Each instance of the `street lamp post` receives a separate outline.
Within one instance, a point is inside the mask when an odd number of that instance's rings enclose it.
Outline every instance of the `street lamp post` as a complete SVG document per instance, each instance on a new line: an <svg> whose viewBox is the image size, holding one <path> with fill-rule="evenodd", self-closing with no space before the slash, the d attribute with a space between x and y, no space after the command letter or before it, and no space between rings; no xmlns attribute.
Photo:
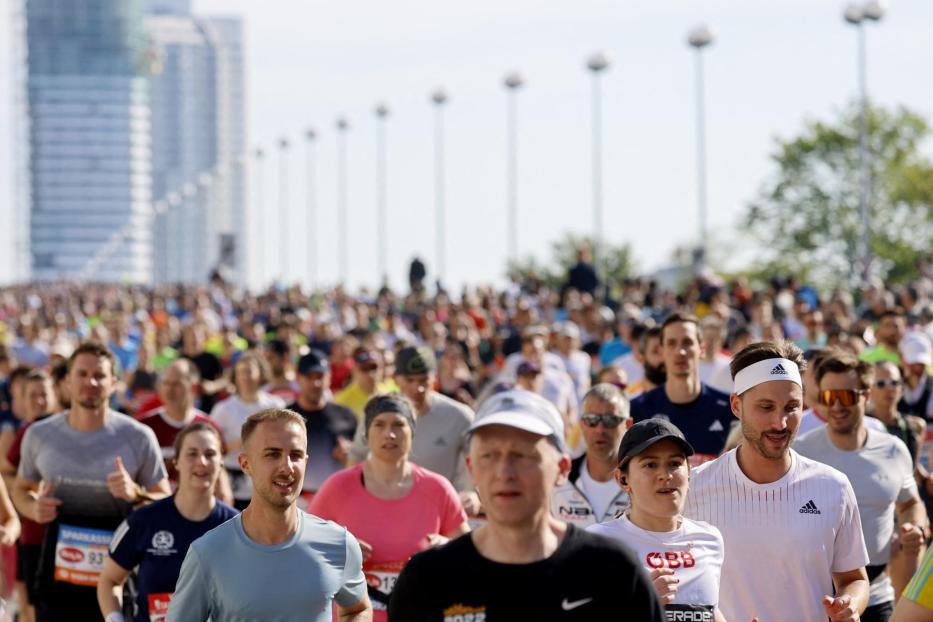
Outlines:
<svg viewBox="0 0 933 622"><path fill-rule="evenodd" d="M603 269L603 250L602 246L603 228L602 150L602 107L601 74L608 69L611 63L611 55L606 51L599 51L588 58L586 65L592 76L591 106L592 110L592 190L593 212L593 262L594 268L603 281L604 295L608 297L609 289L608 276Z"/></svg>
<svg viewBox="0 0 933 622"><path fill-rule="evenodd" d="M512 72L505 77L503 81L508 93L507 122L507 194L508 216L508 258L513 263L518 260L518 216L517 193L517 92L524 84L524 80L520 73Z"/></svg>
<svg viewBox="0 0 933 622"><path fill-rule="evenodd" d="M388 240L387 219L387 143L386 139L387 121L390 112L386 103L379 103L374 110L378 120L377 129L377 226L379 268L384 283L388 283L388 257L387 244Z"/></svg>
<svg viewBox="0 0 933 622"><path fill-rule="evenodd" d="M261 148L256 148L254 152L255 166L255 177L254 220L256 228L255 240L259 242L259 249L256 255L257 261L258 282L261 287L265 285L266 271L266 254L264 234L264 224L265 220L263 216L264 206L264 173L265 151Z"/></svg>
<svg viewBox="0 0 933 622"><path fill-rule="evenodd" d="M305 133L306 145L306 172L307 178L306 182L307 220L308 229L307 234L308 268L309 286L312 292L317 285L317 273L318 257L317 248L319 239L316 209L316 183L314 149L317 133L313 128L308 128Z"/></svg>
<svg viewBox="0 0 933 622"><path fill-rule="evenodd" d="M349 259L347 185L347 155L346 134L350 126L349 122L344 116L336 120L337 136L337 200L338 222L338 268L340 284L347 288L349 279L348 269Z"/></svg>
<svg viewBox="0 0 933 622"><path fill-rule="evenodd" d="M697 194L699 237L699 247L696 267L699 271L705 264L708 248L706 144L705 93L703 55L703 49L714 42L716 33L713 28L708 25L704 24L695 28L688 33L688 44L695 49L696 83L696 126Z"/></svg>
<svg viewBox="0 0 933 622"><path fill-rule="evenodd" d="M436 274L438 283L442 283L445 275L445 204L444 145L444 127L443 108L450 98L444 88L438 88L430 95L435 108L435 130L434 134L435 152L434 162L435 166L435 207L436 215L435 219L436 229L435 239L436 245L436 259L437 265Z"/></svg>
<svg viewBox="0 0 933 622"><path fill-rule="evenodd" d="M279 200L280 204L279 219L280 234L279 245L280 276L283 287L287 285L287 273L289 265L289 237L291 223L289 218L288 165L288 152L291 144L287 138L283 137L278 141L279 153Z"/></svg>
<svg viewBox="0 0 933 622"><path fill-rule="evenodd" d="M860 174L859 213L861 228L858 246L858 261L862 283L867 283L870 273L870 253L869 234L870 230L869 217L869 204L871 188L870 155L868 148L867 109L868 105L867 92L866 39L864 25L866 20L879 21L883 18L885 11L885 4L879 0L870 0L862 4L849 4L845 10L844 20L857 28L858 44L857 58L860 108L859 113L859 160Z"/></svg>

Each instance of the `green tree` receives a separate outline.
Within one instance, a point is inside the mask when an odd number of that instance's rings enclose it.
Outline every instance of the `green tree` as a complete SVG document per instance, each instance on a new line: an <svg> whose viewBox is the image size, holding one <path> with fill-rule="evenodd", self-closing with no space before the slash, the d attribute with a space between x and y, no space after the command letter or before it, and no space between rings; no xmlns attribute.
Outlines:
<svg viewBox="0 0 933 622"><path fill-rule="evenodd" d="M828 287L853 280L858 271L856 258L861 228L859 210L860 174L859 159L859 108L853 104L832 123L808 121L799 137L779 141L771 158L778 169L764 184L758 198L749 204L741 225L761 244L760 259L751 272L792 274ZM873 272L890 281L904 281L917 275L917 259L930 251L933 234L933 166L920 150L931 129L925 119L905 108L888 109L870 106L866 117L871 168L871 192L869 200L870 246Z"/></svg>

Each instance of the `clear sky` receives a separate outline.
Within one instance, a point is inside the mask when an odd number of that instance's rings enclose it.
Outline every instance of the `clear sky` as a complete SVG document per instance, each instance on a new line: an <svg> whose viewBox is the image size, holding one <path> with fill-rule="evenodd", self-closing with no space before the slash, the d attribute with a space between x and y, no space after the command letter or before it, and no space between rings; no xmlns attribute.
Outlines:
<svg viewBox="0 0 933 622"><path fill-rule="evenodd" d="M475 0L468 2L345 0L340 2L276 0L194 0L198 13L243 15L246 23L251 144L272 152L265 169L266 213L252 220L251 230L266 240L264 260L253 261L254 276L279 274L278 167L274 144L281 135L291 138L288 244L291 248L289 279L307 275L303 131L309 126L317 129L320 278L331 283L338 275L334 120L344 113L350 120L349 147L350 279L352 285L377 282L375 104L384 100L390 107L388 169L390 276L397 285L404 280L409 259L417 253L434 269L433 120L429 95L436 86L444 86L451 96L446 111L447 278L451 283L500 281L506 259L506 97L501 78L510 70L520 70L528 82L519 95L519 243L521 255L547 256L550 242L568 231L591 232L590 83L583 62L594 50L611 49L615 61L604 78L604 237L613 242L631 241L641 268L650 270L666 264L674 247L697 239L693 56L684 39L689 28L706 21L718 29L718 39L706 52L709 216L720 256L746 259L755 252L733 229L744 207L773 169L768 159L776 136L791 137L807 118L831 118L856 92L856 32L841 17L844 4L836 1L649 0ZM928 78L933 54L933 4L927 0L903 0L892 2L882 23L868 23L868 82L871 95L885 104L905 104L933 121L933 82ZM0 166L6 167L9 146L7 97L0 97ZM8 170L1 170L0 196L8 196ZM9 69L1 67L0 86L8 83ZM13 0L0 0L2 10Z"/></svg>

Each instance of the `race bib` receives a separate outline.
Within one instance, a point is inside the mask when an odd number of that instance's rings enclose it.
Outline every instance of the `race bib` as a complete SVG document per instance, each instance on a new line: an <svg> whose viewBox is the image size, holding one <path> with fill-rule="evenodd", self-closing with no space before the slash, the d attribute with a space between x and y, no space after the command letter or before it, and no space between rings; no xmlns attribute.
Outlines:
<svg viewBox="0 0 933 622"><path fill-rule="evenodd" d="M363 565L363 570L374 610L385 610L400 573L406 562L390 562L373 564L368 562Z"/></svg>
<svg viewBox="0 0 933 622"><path fill-rule="evenodd" d="M55 554L55 562L54 579L58 581L83 586L96 586L103 565L108 556L109 546L113 535L111 531L70 526L62 524L59 528Z"/></svg>
<svg viewBox="0 0 933 622"><path fill-rule="evenodd" d="M165 622L167 616L170 600L173 593L161 593L157 594L148 594L148 609L150 622Z"/></svg>

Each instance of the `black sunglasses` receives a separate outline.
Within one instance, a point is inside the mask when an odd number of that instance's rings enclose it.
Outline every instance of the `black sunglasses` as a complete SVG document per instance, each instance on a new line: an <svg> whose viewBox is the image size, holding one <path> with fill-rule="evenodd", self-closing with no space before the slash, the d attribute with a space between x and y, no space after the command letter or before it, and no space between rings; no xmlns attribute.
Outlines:
<svg viewBox="0 0 933 622"><path fill-rule="evenodd" d="M596 427L601 422L605 428L617 428L625 419L625 418L610 414L602 414L586 413L581 416L582 422L589 427Z"/></svg>

